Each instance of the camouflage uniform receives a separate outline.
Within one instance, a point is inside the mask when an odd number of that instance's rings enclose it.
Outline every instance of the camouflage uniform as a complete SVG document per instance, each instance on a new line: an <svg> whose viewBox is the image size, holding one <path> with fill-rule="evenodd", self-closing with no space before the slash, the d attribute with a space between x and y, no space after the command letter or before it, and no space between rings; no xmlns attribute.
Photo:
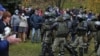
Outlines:
<svg viewBox="0 0 100 56"><path fill-rule="evenodd" d="M87 27L84 27L86 26L82 24L87 23L86 21L81 21L83 22L79 22L76 30L77 30L76 34L76 38L77 37L72 45L72 46L76 48L79 44L79 56L83 56L85 45L87 45L86 41L87 42L86 40L87 36L86 37L87 33Z"/></svg>
<svg viewBox="0 0 100 56"><path fill-rule="evenodd" d="M50 19L46 19L44 23L43 22L42 30L42 34L43 32L42 37L43 37L42 42L42 51L41 56L46 56L47 53L49 56L54 56L54 55L52 51L52 47L51 47L53 39L54 35L53 37L53 31L56 29L54 28L55 26L54 22L49 20Z"/></svg>
<svg viewBox="0 0 100 56"><path fill-rule="evenodd" d="M58 20L57 20L58 22L57 22L58 24L57 25L58 27L57 27L57 30L56 33L55 33L56 37L52 46L52 48L54 52L56 48L59 45L60 51L59 51L59 56L64 56L64 52L65 51L64 48L66 48L69 52L71 56L77 56L77 54L75 53L75 50L72 48L72 46L68 43L67 39L66 39L69 34L69 30L68 30L68 24L66 23L67 22L60 18L58 18ZM64 29L64 27L63 26L61 26L62 25L65 24L65 27L66 29ZM62 28L60 29L60 33L58 29L59 29L59 26ZM63 29L65 30L63 31ZM60 23L63 23L63 24ZM61 25L60 24L61 24Z"/></svg>
<svg viewBox="0 0 100 56"><path fill-rule="evenodd" d="M100 56L100 21L97 22L99 22L98 26L97 23L95 26L97 30L96 33L96 38L97 44L96 48L97 56Z"/></svg>

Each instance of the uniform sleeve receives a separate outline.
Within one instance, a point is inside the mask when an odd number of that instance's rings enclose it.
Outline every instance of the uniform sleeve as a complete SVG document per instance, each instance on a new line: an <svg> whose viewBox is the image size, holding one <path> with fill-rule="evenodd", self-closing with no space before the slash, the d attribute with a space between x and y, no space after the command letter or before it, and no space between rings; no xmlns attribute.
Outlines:
<svg viewBox="0 0 100 56"><path fill-rule="evenodd" d="M56 31L58 27L58 23L54 23L51 27L51 30L55 29Z"/></svg>

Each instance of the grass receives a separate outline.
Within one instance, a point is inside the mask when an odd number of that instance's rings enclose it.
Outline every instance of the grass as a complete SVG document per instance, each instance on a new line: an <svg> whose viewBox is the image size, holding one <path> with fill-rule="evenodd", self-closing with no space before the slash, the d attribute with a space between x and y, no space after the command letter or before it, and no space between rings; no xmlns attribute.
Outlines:
<svg viewBox="0 0 100 56"><path fill-rule="evenodd" d="M41 48L40 43L32 43L28 42L26 43L21 43L17 45L10 46L10 56L39 56Z"/></svg>
<svg viewBox="0 0 100 56"><path fill-rule="evenodd" d="M41 51L41 44L39 43L32 43L29 41L25 43L21 43L17 45L14 45L10 46L10 53L9 51L10 55L11 56L39 56L39 55ZM77 3L71 2L68 0L68 2L65 2L64 6L62 7L65 8L72 8L73 6L77 7L81 6L80 3ZM93 53L94 47L93 39L89 47L89 53L84 55L85 56L89 56L92 51ZM66 55L64 56L69 56L69 54L66 50ZM94 52L91 56L96 56ZM55 56L57 56L56 54ZM45 7L45 6L44 5L44 7Z"/></svg>
<svg viewBox="0 0 100 56"><path fill-rule="evenodd" d="M10 55L11 56L39 56L39 55L41 51L41 44L39 43L32 43L29 41L25 43L21 43L17 45L11 45L10 48L10 53L9 51ZM91 53L92 53L94 49L94 45L92 41L91 44L89 48L89 53L84 55L85 56L89 56L90 54ZM66 50L66 55L64 56L70 56L68 52ZM94 52L91 56L96 56ZM55 56L57 56L56 54Z"/></svg>

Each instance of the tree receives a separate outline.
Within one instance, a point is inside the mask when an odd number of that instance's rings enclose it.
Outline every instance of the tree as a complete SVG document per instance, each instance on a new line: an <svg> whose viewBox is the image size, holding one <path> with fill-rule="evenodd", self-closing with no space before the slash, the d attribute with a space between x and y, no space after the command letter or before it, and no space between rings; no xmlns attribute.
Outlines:
<svg viewBox="0 0 100 56"><path fill-rule="evenodd" d="M55 5L60 8L62 8L64 5L65 0L52 0L56 3L53 5Z"/></svg>
<svg viewBox="0 0 100 56"><path fill-rule="evenodd" d="M100 6L100 0L86 0L85 7L89 10L93 10L94 12L100 12L99 10L100 8L99 4Z"/></svg>

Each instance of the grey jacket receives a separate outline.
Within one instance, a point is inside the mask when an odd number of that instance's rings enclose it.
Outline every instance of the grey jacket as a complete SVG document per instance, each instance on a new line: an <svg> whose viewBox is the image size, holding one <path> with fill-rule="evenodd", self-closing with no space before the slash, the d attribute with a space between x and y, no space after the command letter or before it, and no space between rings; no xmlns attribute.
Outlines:
<svg viewBox="0 0 100 56"><path fill-rule="evenodd" d="M19 26L20 21L20 17L17 15L13 15L11 18L11 25L14 26Z"/></svg>

